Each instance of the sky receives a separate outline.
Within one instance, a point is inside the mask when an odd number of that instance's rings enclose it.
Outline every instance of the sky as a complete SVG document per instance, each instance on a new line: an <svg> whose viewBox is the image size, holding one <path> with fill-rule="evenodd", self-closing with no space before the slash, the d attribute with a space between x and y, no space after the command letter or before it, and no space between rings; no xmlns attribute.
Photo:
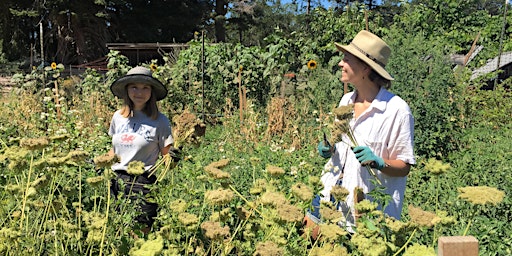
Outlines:
<svg viewBox="0 0 512 256"><path fill-rule="evenodd" d="M333 4L331 1L327 0L320 0L320 1L321 5L326 8L328 8L332 6ZM293 1L291 0L281 0L281 3L285 4L286 3L290 3ZM306 0L299 0L299 4L302 1L305 6L306 3ZM319 0L312 0L313 3L314 1L315 5ZM377 4L381 4L379 3L382 1L378 0L376 2Z"/></svg>

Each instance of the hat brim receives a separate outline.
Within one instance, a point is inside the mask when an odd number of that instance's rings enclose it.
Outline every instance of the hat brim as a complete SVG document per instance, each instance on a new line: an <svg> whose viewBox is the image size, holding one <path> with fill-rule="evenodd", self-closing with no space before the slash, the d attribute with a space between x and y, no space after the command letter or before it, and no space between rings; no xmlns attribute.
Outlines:
<svg viewBox="0 0 512 256"><path fill-rule="evenodd" d="M339 51L346 52L348 52L367 64L376 72L380 75L385 79L391 81L395 80L394 79L383 67L368 57L360 51L350 45L342 45L338 43L335 43L335 45Z"/></svg>
<svg viewBox="0 0 512 256"><path fill-rule="evenodd" d="M113 94L119 98L123 98L126 93L126 88L125 90L126 85L134 83L140 83L152 85L152 89L157 101L161 100L165 98L168 92L164 85L158 80L152 77L145 75L135 74L133 75L127 75L118 79L113 83L110 88Z"/></svg>

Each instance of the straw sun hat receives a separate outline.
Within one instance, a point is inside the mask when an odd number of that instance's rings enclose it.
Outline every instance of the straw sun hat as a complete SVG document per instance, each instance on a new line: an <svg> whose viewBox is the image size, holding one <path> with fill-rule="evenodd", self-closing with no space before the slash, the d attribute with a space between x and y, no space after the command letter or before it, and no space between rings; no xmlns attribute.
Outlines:
<svg viewBox="0 0 512 256"><path fill-rule="evenodd" d="M113 82L110 88L113 94L121 99L126 93L126 85L133 83L141 83L150 85L155 96L157 101L161 100L165 98L168 92L164 85L157 79L153 77L150 69L141 66L137 66L129 70L127 74Z"/></svg>
<svg viewBox="0 0 512 256"><path fill-rule="evenodd" d="M391 54L391 50L387 44L380 38L372 33L365 30L362 30L357 34L349 45L342 45L336 42L335 45L339 51L348 52L361 60L367 64L376 72L381 75L385 79L390 81L394 80L392 76L385 70L385 67Z"/></svg>

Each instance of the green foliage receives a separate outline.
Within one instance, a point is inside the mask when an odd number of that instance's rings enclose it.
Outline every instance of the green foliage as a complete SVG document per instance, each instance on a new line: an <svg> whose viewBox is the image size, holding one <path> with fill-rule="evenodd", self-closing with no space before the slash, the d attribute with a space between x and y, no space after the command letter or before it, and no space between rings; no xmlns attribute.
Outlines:
<svg viewBox="0 0 512 256"><path fill-rule="evenodd" d="M111 115L119 103L109 92L110 83L129 70L128 59L114 51L109 53L109 71L105 75L89 69L80 77L63 77L61 68L42 67L27 74L17 74L13 79L18 82L11 94L2 95L0 119L0 197L0 214L7 217L0 221L0 252L15 254L122 255L144 253L203 255L237 254L252 255L264 241L267 248L274 247L288 255L303 255L336 250L329 241L339 243L352 255L366 255L371 252L412 254L417 251L431 254L440 236L469 234L478 238L480 254L512 255L510 181L507 163L511 161L510 79L491 91L481 89L486 80L469 81L469 68L453 68L445 56L454 52L465 52L477 32L482 31L480 42L488 49L474 65L495 54L500 22L497 17L479 12L455 13L462 10L451 1L444 6L438 0L427 5L402 4L404 14L398 15L393 26L383 26L379 14L369 13L369 28L389 42L393 52L387 68L396 79L391 90L408 102L415 118L416 153L418 161L408 177L402 221L389 221L371 204L361 204L358 210L365 213L358 221L357 234L348 237L338 228L315 244L302 234L299 215L286 221L283 211L304 213L311 200L296 193L297 186L316 194L321 187L318 181L324 162L315 151L328 112L337 104L343 92L338 64L340 58L332 42L348 43L364 25L364 6L352 5L346 12L316 9L308 16L299 17L296 31L292 33L283 28L274 28L260 46L205 42L205 73L202 73L202 43L194 39L175 61L164 55L165 63L154 70L154 75L168 86L170 97L160 102L160 107L170 118L186 109L199 114L204 102L207 113L216 114L221 125L210 125L200 147L184 145L184 159L152 188L152 198L160 204L157 222L150 234L135 241L129 231L139 234L132 220L137 213L128 201L108 198L109 172L97 173L104 169L93 165L91 159L106 152L111 146L107 131ZM491 186L507 193L498 205L474 205L461 199L457 189L467 186ZM424 226L414 223L413 210L407 205L420 206L437 222ZM44 149L28 150L21 146L27 138L47 138L49 143ZM282 114L287 130L269 134L271 114ZM239 84L248 89L249 106L242 115L238 115ZM219 169L230 178L219 179L208 172L207 167L222 159L230 162ZM229 235L218 240L209 236L206 223L223 231L229 228ZM221 203L211 203L211 191L225 191L231 200ZM269 109L270 100L278 97L287 103ZM289 208L280 208L272 203L281 198ZM446 23L437 31L435 23L442 23L446 15ZM272 174L271 168L280 170L283 174ZM307 67L310 60L315 62L315 68ZM203 74L205 95L202 100ZM141 65L152 67L153 62ZM278 196L268 201L269 195Z"/></svg>
<svg viewBox="0 0 512 256"><path fill-rule="evenodd" d="M455 98L461 88L456 87L455 76L442 50L436 47L434 43L429 41L421 35L406 35L396 29L386 37L394 39L390 41L390 46L393 50L392 57L389 64L389 70L395 78L391 90L407 101L415 118L415 151L417 155L424 157L444 157L458 146L457 138L462 127L458 121L461 113Z"/></svg>

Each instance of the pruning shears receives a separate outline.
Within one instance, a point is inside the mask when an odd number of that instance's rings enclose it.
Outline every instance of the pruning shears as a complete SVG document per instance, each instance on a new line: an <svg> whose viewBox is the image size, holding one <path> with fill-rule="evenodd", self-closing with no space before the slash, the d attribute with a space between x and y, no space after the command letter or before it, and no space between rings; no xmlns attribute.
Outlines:
<svg viewBox="0 0 512 256"><path fill-rule="evenodd" d="M334 149L333 145L332 147L331 145L327 138L327 136L325 132L323 132L323 142L324 146L327 146L328 147L330 152L333 153Z"/></svg>
<svg viewBox="0 0 512 256"><path fill-rule="evenodd" d="M323 132L323 135L324 145L330 147L331 146L328 140L325 132Z"/></svg>

